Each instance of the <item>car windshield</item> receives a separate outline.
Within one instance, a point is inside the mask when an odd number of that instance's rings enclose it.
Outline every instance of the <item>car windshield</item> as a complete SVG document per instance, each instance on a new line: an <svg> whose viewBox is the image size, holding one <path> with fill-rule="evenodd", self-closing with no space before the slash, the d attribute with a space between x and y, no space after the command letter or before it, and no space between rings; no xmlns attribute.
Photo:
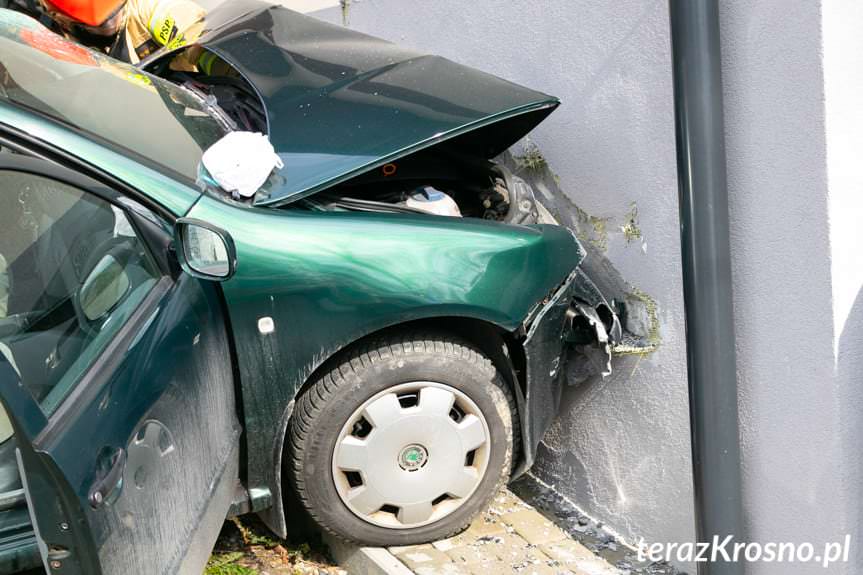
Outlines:
<svg viewBox="0 0 863 575"><path fill-rule="evenodd" d="M82 47L51 32L33 19L12 11L0 9L0 97L61 121L187 180L196 180L202 153L225 134L223 126L207 112L205 105L186 90L94 51Z"/></svg>

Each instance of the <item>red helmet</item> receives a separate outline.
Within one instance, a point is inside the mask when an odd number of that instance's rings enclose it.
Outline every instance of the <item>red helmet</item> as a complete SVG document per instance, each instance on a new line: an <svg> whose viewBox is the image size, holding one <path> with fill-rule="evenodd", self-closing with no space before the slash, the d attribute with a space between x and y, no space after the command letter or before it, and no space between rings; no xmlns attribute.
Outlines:
<svg viewBox="0 0 863 575"><path fill-rule="evenodd" d="M89 28L99 28L118 16L126 0L42 0L45 7L51 16L62 21L67 19L70 23L82 25Z"/></svg>

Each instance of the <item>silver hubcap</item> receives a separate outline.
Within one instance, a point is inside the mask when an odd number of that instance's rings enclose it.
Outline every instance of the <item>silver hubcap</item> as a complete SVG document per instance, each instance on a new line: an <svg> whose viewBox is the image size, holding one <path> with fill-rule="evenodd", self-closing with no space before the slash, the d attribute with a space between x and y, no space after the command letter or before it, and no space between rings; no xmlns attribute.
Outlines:
<svg viewBox="0 0 863 575"><path fill-rule="evenodd" d="M412 528L438 521L454 511L470 498L485 474L489 455L489 433L486 420L476 404L461 392L447 385L431 382L413 382L392 387L372 397L357 409L343 427L336 443L332 465L336 488L342 500L353 513L372 524L390 528Z"/></svg>

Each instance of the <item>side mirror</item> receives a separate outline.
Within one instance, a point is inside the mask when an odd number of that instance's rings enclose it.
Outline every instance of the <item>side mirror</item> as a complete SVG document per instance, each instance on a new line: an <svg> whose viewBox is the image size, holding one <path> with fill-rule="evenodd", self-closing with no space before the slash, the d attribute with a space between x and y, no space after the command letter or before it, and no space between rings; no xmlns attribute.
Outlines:
<svg viewBox="0 0 863 575"><path fill-rule="evenodd" d="M175 225L175 240L180 264L187 273L199 278L217 281L225 281L233 275L236 268L236 250L232 239L227 232L204 221L191 218L179 218Z"/></svg>

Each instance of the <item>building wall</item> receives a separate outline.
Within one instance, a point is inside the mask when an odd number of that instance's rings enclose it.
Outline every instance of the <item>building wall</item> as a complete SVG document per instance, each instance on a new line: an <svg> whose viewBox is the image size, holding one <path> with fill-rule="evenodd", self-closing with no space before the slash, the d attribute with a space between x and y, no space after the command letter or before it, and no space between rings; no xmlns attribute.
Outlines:
<svg viewBox="0 0 863 575"><path fill-rule="evenodd" d="M582 508L632 540L689 541L693 538L692 501L679 243L670 51L667 9L665 0L577 0L464 2L457 0L426 2L395 0L364 0L351 3L347 10L335 9L314 14L341 23L345 17L350 27L464 63L560 97L564 104L531 135L569 199L594 218L598 230L590 230L599 243L607 243L607 255L625 278L658 304L661 342L658 351L642 359L628 358L617 361L613 377L593 380L565 392L563 414L546 437L533 472ZM620 230L635 202L642 238L628 242Z"/></svg>
<svg viewBox="0 0 863 575"><path fill-rule="evenodd" d="M863 365L863 302L860 295L863 267L859 251L863 244L860 228L861 186L859 159L861 151L863 80L860 31L863 26L863 9L853 0L786 2L782 0L737 0L721 3L721 20L738 364L745 516L750 540L811 542L818 546L851 534L855 544L860 542L861 489L860 436L861 429L860 370ZM863 559L852 543L850 564L831 567L830 573L860 573ZM751 573L789 573L788 565L761 563ZM794 573L824 573L818 565L795 565Z"/></svg>
<svg viewBox="0 0 863 575"><path fill-rule="evenodd" d="M824 62L828 181L828 214L830 225L831 271L833 302L833 335L834 371L837 389L839 458L829 466L839 471L841 488L836 499L830 498L828 492L822 492L820 504L826 498L832 513L842 512L843 518L835 530L836 537L848 532L857 546L853 548L848 573L863 572L863 550L859 549L859 543L863 538L863 461L861 457L860 440L863 435L863 395L860 388L863 363L863 230L859 218L863 210L863 174L859 160L863 151L863 38L863 4L854 0L831 0L823 2L822 22Z"/></svg>

